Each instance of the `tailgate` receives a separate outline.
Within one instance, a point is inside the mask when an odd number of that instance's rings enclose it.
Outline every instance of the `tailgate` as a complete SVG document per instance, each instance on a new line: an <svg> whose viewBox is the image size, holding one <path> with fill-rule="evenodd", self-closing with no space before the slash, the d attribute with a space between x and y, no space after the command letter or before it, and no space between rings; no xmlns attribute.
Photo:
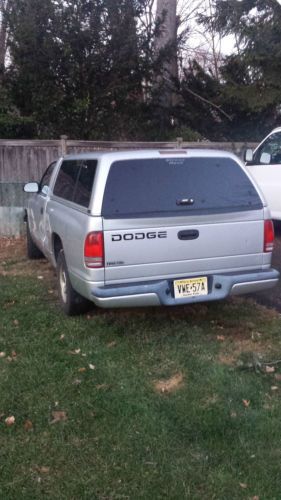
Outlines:
<svg viewBox="0 0 281 500"><path fill-rule="evenodd" d="M143 227L138 221L125 221L116 228L116 221L104 221L105 263L105 280L107 284L117 281L143 280L210 273L228 271L226 272L248 270L262 267L263 255L263 230L264 224L261 211L258 220L215 221L206 223L206 217L194 224L190 224L189 220L184 220L178 225L167 224L167 221Z"/></svg>

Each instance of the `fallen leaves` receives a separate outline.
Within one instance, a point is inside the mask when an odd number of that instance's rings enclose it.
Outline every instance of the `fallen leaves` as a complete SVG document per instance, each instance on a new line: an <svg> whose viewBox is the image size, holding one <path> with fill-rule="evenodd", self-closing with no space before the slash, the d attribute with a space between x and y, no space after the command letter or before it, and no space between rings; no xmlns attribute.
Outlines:
<svg viewBox="0 0 281 500"><path fill-rule="evenodd" d="M76 348L76 349L68 351L68 354L73 355L80 355L83 357L87 357L87 354L82 352L80 348ZM80 367L79 369L78 367L78 372L81 373L88 371L86 367ZM89 362L88 367L91 370L95 370L96 368L96 366L94 364L90 363Z"/></svg>
<svg viewBox="0 0 281 500"><path fill-rule="evenodd" d="M183 375L182 373L178 373L168 379L154 382L154 387L157 392L164 393L169 393L174 391L182 387L183 383Z"/></svg>
<svg viewBox="0 0 281 500"><path fill-rule="evenodd" d="M4 303L3 309L5 309L5 310L9 308L14 306L15 304L15 300L10 300L12 301L8 301ZM2 264L3 266L3 263Z"/></svg>
<svg viewBox="0 0 281 500"><path fill-rule="evenodd" d="M33 430L33 424L31 420L27 419L24 423L24 430L28 432L29 431Z"/></svg>
<svg viewBox="0 0 281 500"><path fill-rule="evenodd" d="M117 342L116 341L112 341L108 343L107 346L109 348L115 347L117 344Z"/></svg>
<svg viewBox="0 0 281 500"><path fill-rule="evenodd" d="M50 471L50 467L44 466L36 466L36 468L34 469L38 470L36 471L42 474L48 474Z"/></svg>
<svg viewBox="0 0 281 500"><path fill-rule="evenodd" d="M245 408L248 408L250 405L250 400L242 399L242 402Z"/></svg>
<svg viewBox="0 0 281 500"><path fill-rule="evenodd" d="M265 373L274 373L275 371L275 370L274 366L270 366L266 365L264 369L265 371Z"/></svg>
<svg viewBox="0 0 281 500"><path fill-rule="evenodd" d="M248 485L245 483L239 483L240 487L243 489L247 489Z"/></svg>
<svg viewBox="0 0 281 500"><path fill-rule="evenodd" d="M16 361L17 359L17 353L14 349L11 353L11 355L6 357L6 360L9 362Z"/></svg>
<svg viewBox="0 0 281 500"><path fill-rule="evenodd" d="M82 382L82 380L77 378L78 379L74 379L74 382L73 380L72 384L77 386L81 384Z"/></svg>
<svg viewBox="0 0 281 500"><path fill-rule="evenodd" d="M54 410L56 411L52 411L52 419L50 423L51 425L60 422L65 422L67 419L67 413L64 411L58 410Z"/></svg>
<svg viewBox="0 0 281 500"><path fill-rule="evenodd" d="M69 351L69 354L74 355L79 355L81 351L81 349L77 348L79 349L74 349L73 351Z"/></svg>
<svg viewBox="0 0 281 500"><path fill-rule="evenodd" d="M225 341L225 336L223 335L217 335L217 337L216 337L218 341L222 341L221 342Z"/></svg>
<svg viewBox="0 0 281 500"><path fill-rule="evenodd" d="M96 385L96 389L99 390L106 390L110 388L110 386L108 384L104 383L102 384L100 384Z"/></svg>
<svg viewBox="0 0 281 500"><path fill-rule="evenodd" d="M7 417L6 416L5 422L6 426L10 427L14 425L15 424L15 420L16 420L14 416L12 415Z"/></svg>

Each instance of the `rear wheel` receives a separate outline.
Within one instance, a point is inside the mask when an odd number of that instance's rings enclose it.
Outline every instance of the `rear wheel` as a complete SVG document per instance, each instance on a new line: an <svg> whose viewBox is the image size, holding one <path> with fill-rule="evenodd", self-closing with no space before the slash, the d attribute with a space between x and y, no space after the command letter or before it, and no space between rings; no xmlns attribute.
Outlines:
<svg viewBox="0 0 281 500"><path fill-rule="evenodd" d="M26 223L26 228L27 248L27 257L30 259L39 259L44 257L43 253L41 251L36 245L33 241L31 236L28 220Z"/></svg>
<svg viewBox="0 0 281 500"><path fill-rule="evenodd" d="M67 267L64 252L63 250L60 250L57 261L57 273L58 285L60 301L62 307L65 313L70 316L77 315L86 312L90 308L92 304L86 299L76 292L73 288L71 284Z"/></svg>

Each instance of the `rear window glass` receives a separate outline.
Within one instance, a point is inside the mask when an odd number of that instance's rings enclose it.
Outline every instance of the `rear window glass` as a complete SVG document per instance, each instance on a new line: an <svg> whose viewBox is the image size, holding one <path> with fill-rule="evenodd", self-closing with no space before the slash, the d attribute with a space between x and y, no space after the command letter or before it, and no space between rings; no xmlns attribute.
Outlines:
<svg viewBox="0 0 281 500"><path fill-rule="evenodd" d="M67 160L63 162L56 180L54 188L54 195L76 203L85 207L88 207L90 200L93 182L96 170L97 162L96 160Z"/></svg>
<svg viewBox="0 0 281 500"><path fill-rule="evenodd" d="M108 177L103 200L102 214L105 218L156 217L162 214L169 216L177 215L218 213L259 209L263 206L257 191L245 173L235 161L229 158L199 158L178 158L142 159L118 161L112 164Z"/></svg>

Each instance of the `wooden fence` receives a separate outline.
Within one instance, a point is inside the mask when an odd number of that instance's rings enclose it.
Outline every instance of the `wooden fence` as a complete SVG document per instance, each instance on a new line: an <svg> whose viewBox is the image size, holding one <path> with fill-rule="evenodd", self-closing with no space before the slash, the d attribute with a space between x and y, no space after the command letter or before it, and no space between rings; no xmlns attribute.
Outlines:
<svg viewBox="0 0 281 500"><path fill-rule="evenodd" d="M256 143L238 143L184 142L179 137L176 142L135 142L79 141L67 140L66 136L62 136L60 140L0 140L0 237L18 237L24 233L23 214L27 199L27 195L23 191L23 184L29 181L38 181L49 164L54 160L66 154L94 151L113 150L147 149L178 148L202 148L221 149L233 152L241 157L246 147L254 147Z"/></svg>

